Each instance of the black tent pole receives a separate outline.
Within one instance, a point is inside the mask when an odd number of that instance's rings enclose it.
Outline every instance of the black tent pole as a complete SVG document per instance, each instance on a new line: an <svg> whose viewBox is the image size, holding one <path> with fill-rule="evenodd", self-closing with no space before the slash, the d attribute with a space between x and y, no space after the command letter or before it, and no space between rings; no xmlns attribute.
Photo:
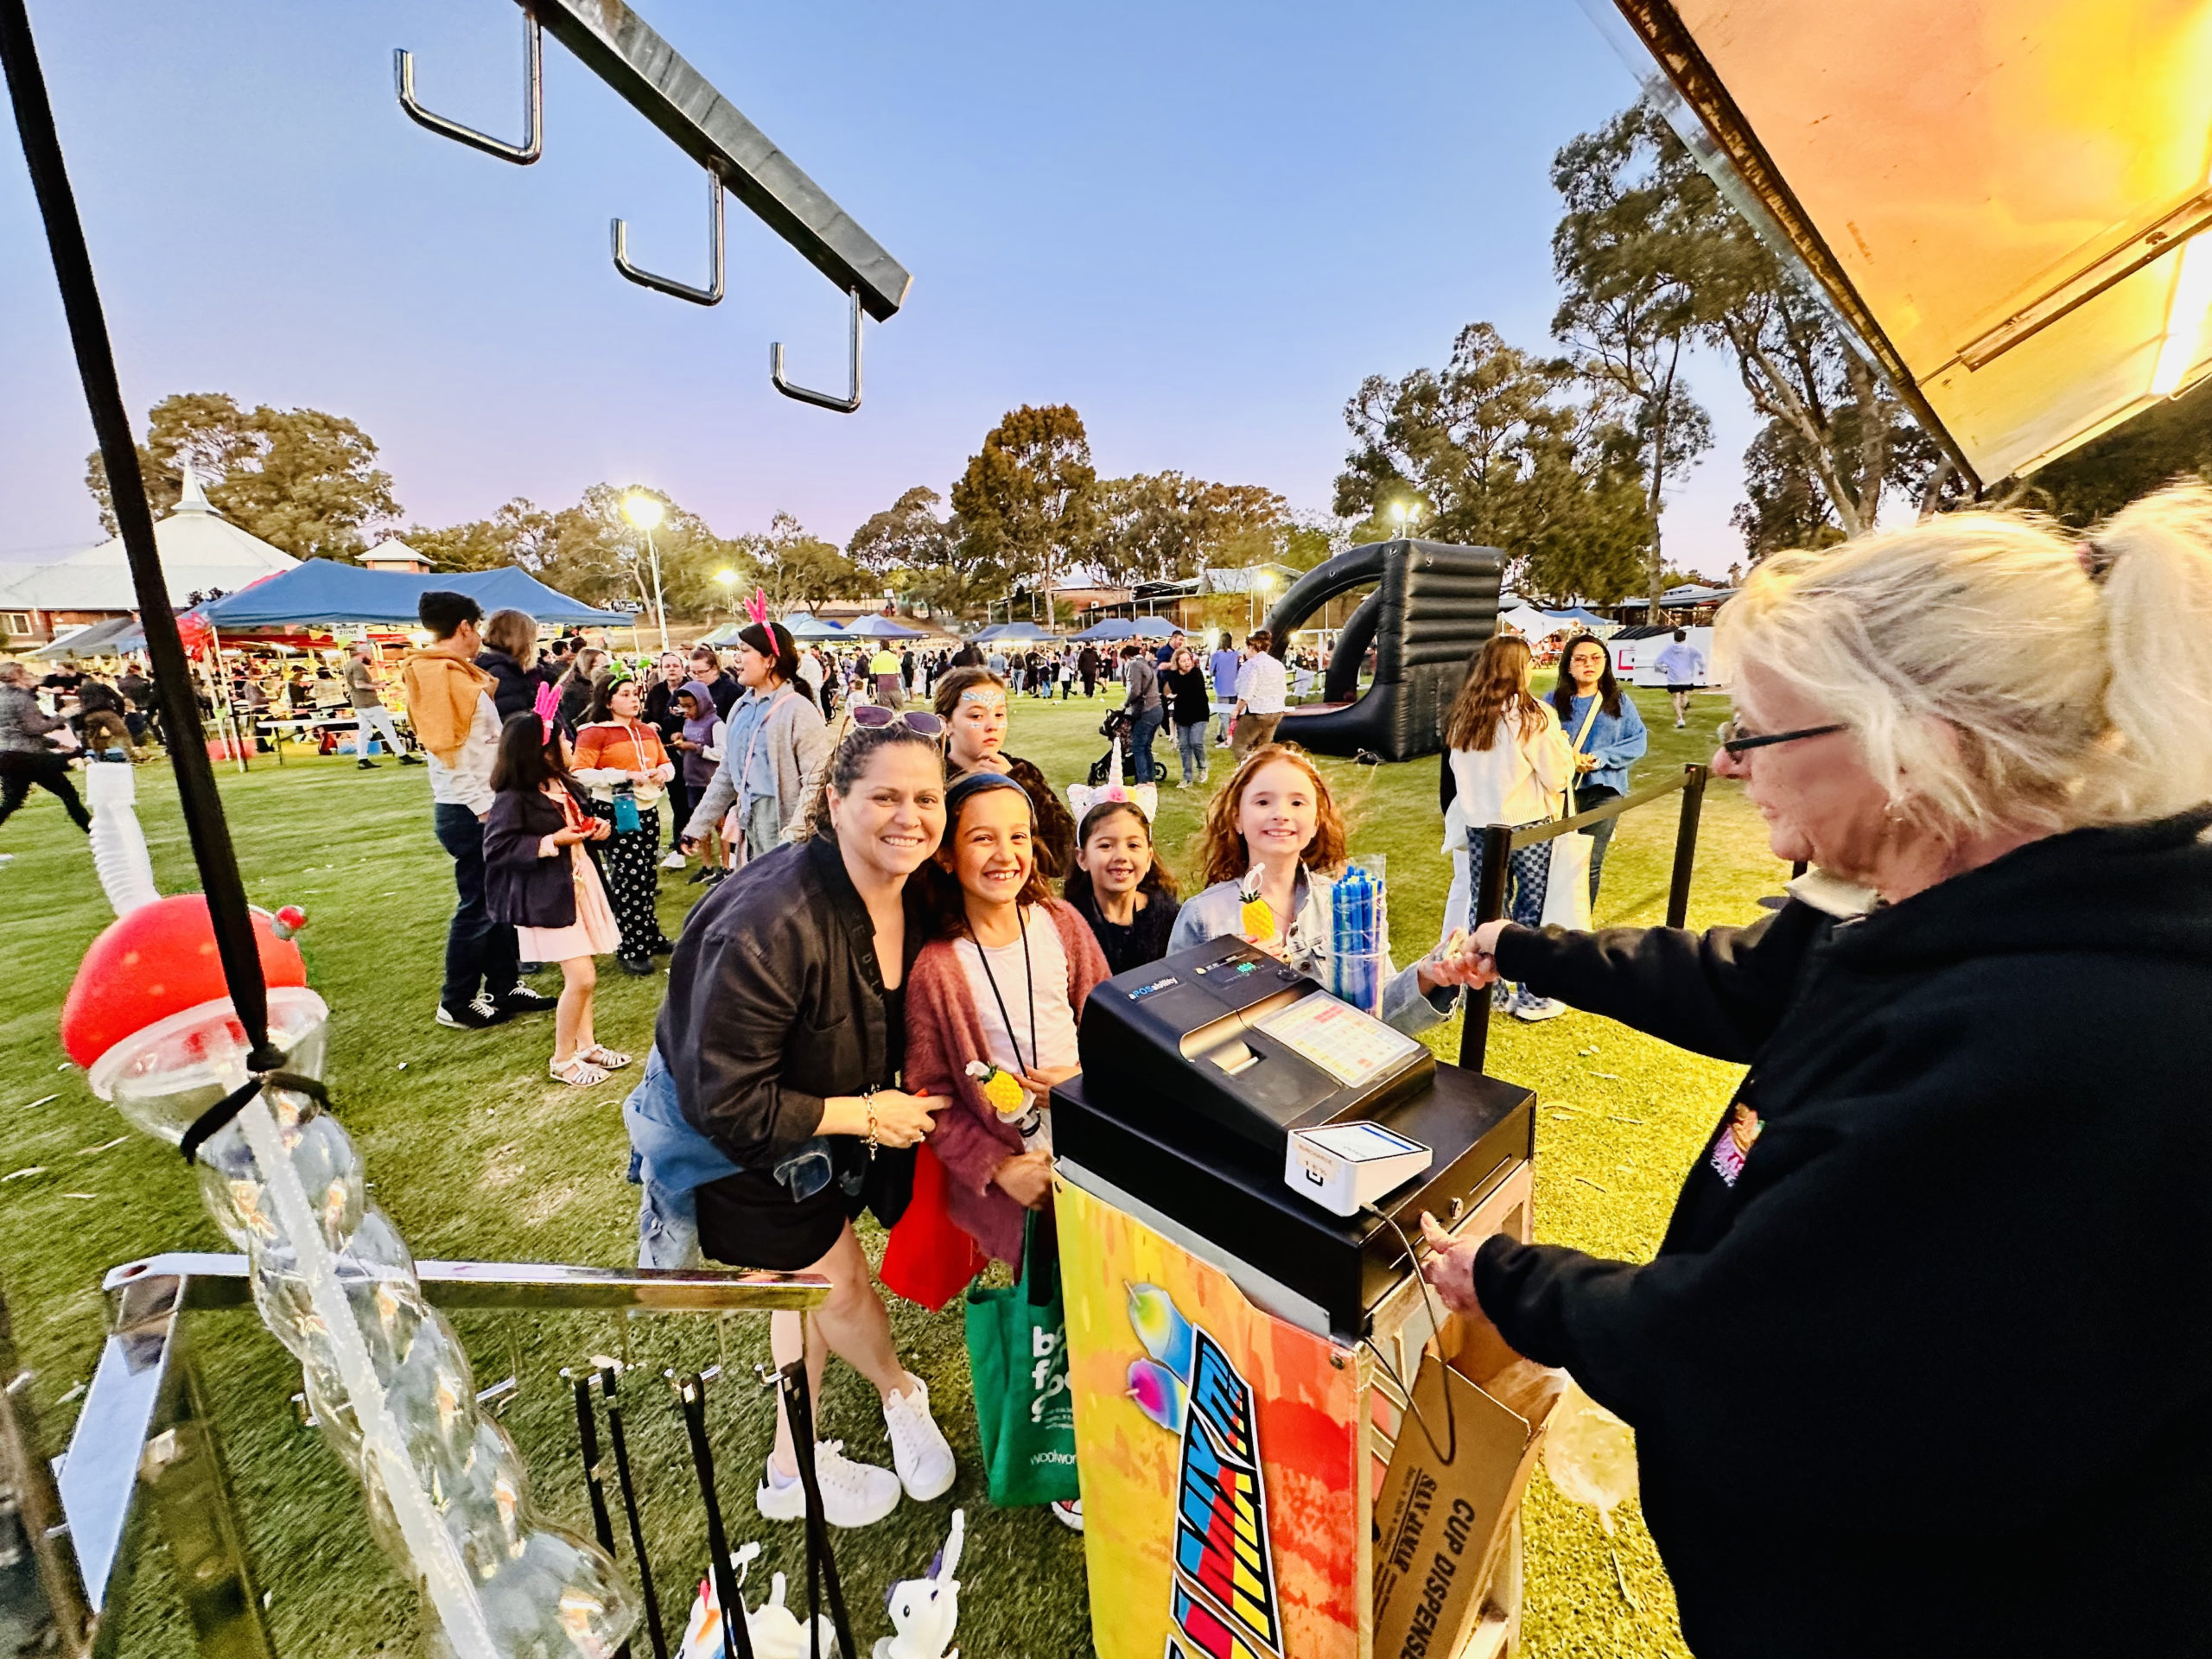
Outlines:
<svg viewBox="0 0 2212 1659"><path fill-rule="evenodd" d="M186 656L168 596L135 442L122 396L86 238L63 158L23 0L0 0L0 54L18 131L49 243L73 349L109 482L112 507L131 569L171 762L228 989L251 1052L249 1063L254 1071L275 1070L283 1057L268 1043L266 989L243 884L206 746L194 739L201 728Z"/></svg>

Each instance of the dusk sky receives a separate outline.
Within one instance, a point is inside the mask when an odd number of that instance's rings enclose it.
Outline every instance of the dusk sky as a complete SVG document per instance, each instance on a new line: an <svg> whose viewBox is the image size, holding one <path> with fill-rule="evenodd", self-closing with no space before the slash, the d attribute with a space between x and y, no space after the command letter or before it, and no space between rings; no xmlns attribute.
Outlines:
<svg viewBox="0 0 2212 1659"><path fill-rule="evenodd" d="M1278 490L1297 508L1325 509L1349 442L1340 410L1363 376L1441 363L1459 326L1488 319L1517 345L1548 349L1553 151L1633 99L1634 79L1572 0L1014 6L640 0L646 19L914 273L906 309L868 334L865 407L843 417L785 401L768 385L768 341L785 340L794 378L829 388L844 383L842 297L732 200L728 299L709 311L645 291L619 278L607 257L608 218L627 218L634 260L689 281L705 277L704 186L696 168L548 36L544 159L518 168L436 138L406 120L392 95L391 48L416 50L418 93L435 110L505 137L520 130L522 25L512 0L32 0L31 8L134 418L164 394L198 390L349 416L377 440L409 520L435 525L483 516L517 494L556 508L597 480L655 485L729 535L763 529L779 509L836 540L915 483L944 491L1002 411L1022 403L1071 402L1083 414L1101 475L1167 469ZM49 560L99 538L82 464L93 443L19 149L0 145L0 559ZM1694 373L1717 444L1666 515L1669 561L1718 575L1741 550L1727 522L1753 420L1726 365L1707 359Z"/></svg>

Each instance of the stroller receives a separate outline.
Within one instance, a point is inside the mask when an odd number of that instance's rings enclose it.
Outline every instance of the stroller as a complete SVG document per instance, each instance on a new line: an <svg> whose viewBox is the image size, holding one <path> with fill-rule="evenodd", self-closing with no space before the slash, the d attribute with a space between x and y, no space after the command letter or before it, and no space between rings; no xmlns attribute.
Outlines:
<svg viewBox="0 0 2212 1659"><path fill-rule="evenodd" d="M1119 783L1133 786L1136 781L1135 761L1130 747L1135 721L1131 714L1124 708L1109 711L1097 730L1109 740L1109 749L1090 766L1086 782L1094 790L1107 782L1118 757L1120 766Z"/></svg>

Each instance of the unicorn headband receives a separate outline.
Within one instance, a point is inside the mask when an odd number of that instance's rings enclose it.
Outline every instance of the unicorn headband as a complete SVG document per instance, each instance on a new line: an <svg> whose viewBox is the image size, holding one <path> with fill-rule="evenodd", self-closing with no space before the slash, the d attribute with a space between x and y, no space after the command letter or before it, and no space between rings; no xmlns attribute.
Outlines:
<svg viewBox="0 0 2212 1659"><path fill-rule="evenodd" d="M1158 787L1149 782L1127 787L1122 781L1121 742L1117 736L1111 744L1106 783L1096 788L1079 784L1069 785L1065 791L1071 810L1079 823L1091 808L1108 804L1123 804L1134 806L1149 825L1157 815Z"/></svg>

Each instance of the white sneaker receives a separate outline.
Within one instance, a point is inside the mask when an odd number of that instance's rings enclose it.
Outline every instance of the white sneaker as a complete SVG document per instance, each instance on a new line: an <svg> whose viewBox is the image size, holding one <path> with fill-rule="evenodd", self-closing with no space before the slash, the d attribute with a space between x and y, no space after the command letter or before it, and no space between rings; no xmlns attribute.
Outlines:
<svg viewBox="0 0 2212 1659"><path fill-rule="evenodd" d="M1509 1010L1513 1016L1526 1022L1535 1023L1561 1016L1569 1010L1563 1001L1554 999L1524 997L1516 1001Z"/></svg>
<svg viewBox="0 0 2212 1659"><path fill-rule="evenodd" d="M827 1522L844 1529L873 1525L891 1513L900 1498L900 1482L891 1471L846 1459L841 1440L815 1443L816 1471ZM772 1473L766 1473L756 1491L756 1508L765 1520L802 1521L805 1514L804 1484L795 1477L788 1484L777 1484Z"/></svg>
<svg viewBox="0 0 2212 1659"><path fill-rule="evenodd" d="M1071 1530L1080 1534L1084 1531L1084 1526L1081 1499L1072 1500L1055 1500L1049 1505L1053 1516Z"/></svg>
<svg viewBox="0 0 2212 1659"><path fill-rule="evenodd" d="M953 1453L930 1413L927 1385L908 1372L909 1387L884 1399L884 1413L898 1477L909 1497L925 1503L942 1496L953 1484L956 1471Z"/></svg>
<svg viewBox="0 0 2212 1659"><path fill-rule="evenodd" d="M671 849L660 862L660 868L670 870L679 870L687 868L686 855L680 851Z"/></svg>

